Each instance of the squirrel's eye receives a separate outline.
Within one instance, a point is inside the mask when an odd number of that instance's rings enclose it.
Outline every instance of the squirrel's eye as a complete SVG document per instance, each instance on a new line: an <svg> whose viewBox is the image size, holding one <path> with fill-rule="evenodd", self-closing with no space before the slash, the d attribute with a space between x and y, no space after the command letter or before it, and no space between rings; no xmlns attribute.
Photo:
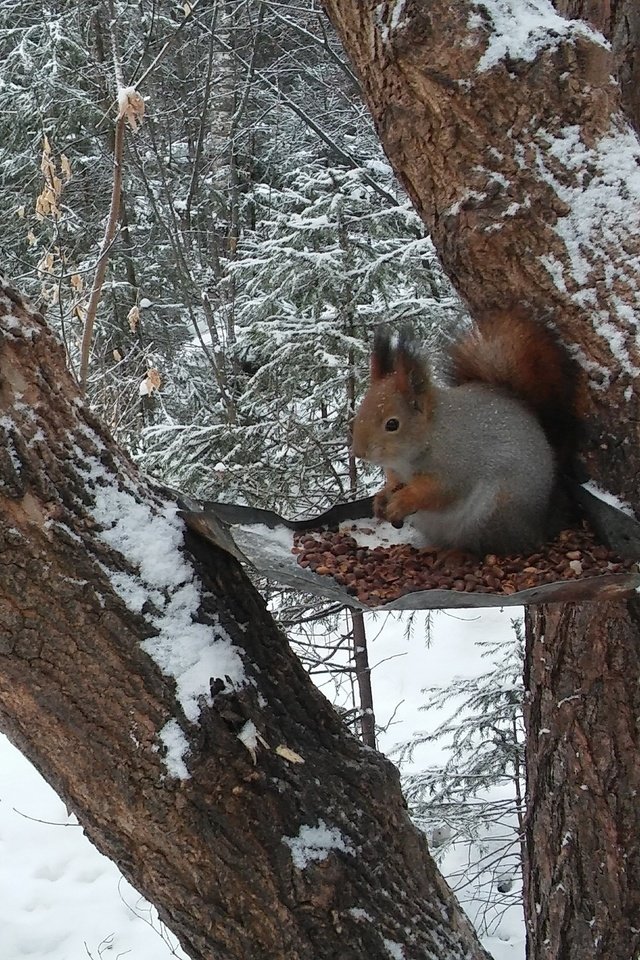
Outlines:
<svg viewBox="0 0 640 960"><path fill-rule="evenodd" d="M398 430L400 424L398 418L391 418L386 421L385 426L385 430L392 432Z"/></svg>

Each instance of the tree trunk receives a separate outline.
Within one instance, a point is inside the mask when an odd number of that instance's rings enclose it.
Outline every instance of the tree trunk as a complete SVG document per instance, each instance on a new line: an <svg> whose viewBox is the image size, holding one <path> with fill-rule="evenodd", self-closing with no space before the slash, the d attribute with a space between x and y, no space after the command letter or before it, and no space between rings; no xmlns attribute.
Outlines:
<svg viewBox="0 0 640 960"><path fill-rule="evenodd" d="M526 889L529 923L528 958L539 960L551 958L600 958L604 960L630 960L637 957L640 945L640 859L638 855L638 797L640 793L640 738L637 719L640 715L640 654L637 601L633 601L626 610L622 604L550 606L530 613L534 630L529 630L525 682L530 697L526 700L528 793Z"/></svg>
<svg viewBox="0 0 640 960"><path fill-rule="evenodd" d="M563 19L546 0L528 5L525 18L519 1L476 3L471 0L323 0L355 66L388 157L428 227L446 271L476 316L494 306L525 303L533 315L556 326L581 368L580 412L585 424L585 459L593 477L640 509L640 393L637 388L640 365L637 318L640 307L640 146L621 109L621 100L638 128L639 15L634 0L556 0L560 13L583 15L612 39L611 53L587 24ZM536 960L635 960L639 946L640 816L634 800L637 787L639 613L636 603L554 607L529 617L527 668L528 801L526 910L529 934L528 955ZM623 91L609 80L612 73L619 76Z"/></svg>
<svg viewBox="0 0 640 960"><path fill-rule="evenodd" d="M84 406L65 368L63 351L38 316L5 286L0 294L0 547L0 725L77 814L89 837L157 907L190 956L204 960L348 960L488 957L429 856L424 839L408 819L394 766L351 736L299 665L237 561L184 530L171 502L144 482Z"/></svg>

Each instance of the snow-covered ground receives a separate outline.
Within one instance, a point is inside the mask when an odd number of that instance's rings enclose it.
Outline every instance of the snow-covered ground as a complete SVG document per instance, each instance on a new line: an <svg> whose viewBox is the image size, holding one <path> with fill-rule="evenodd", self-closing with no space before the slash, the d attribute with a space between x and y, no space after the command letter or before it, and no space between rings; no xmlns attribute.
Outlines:
<svg viewBox="0 0 640 960"><path fill-rule="evenodd" d="M84 835L75 818L69 816L65 806L36 770L5 738L0 737L0 957L4 960L100 960L114 960L125 957L129 960L163 960L172 956L185 957L181 952L171 953L177 939L161 929L156 913L121 876L116 866L98 852Z"/></svg>
<svg viewBox="0 0 640 960"><path fill-rule="evenodd" d="M30 764L4 738L0 739L0 960L101 960L165 960L170 957L184 958L175 938L160 924L154 911L120 875L116 867L96 851L61 801ZM419 730L433 730L444 717L420 712L422 687L445 683L456 675L469 676L485 668L474 641L507 635L514 612L505 610L443 612L434 617L432 645L427 648L419 626L409 640L404 635L401 617L378 616L372 629L371 659L377 717L382 726L393 718L380 746L387 752ZM524 927L518 910L512 907L496 920L482 942L496 960L524 960ZM446 874L465 873L469 850L462 846L448 853L443 866ZM433 744L416 755L416 765L442 762L442 749ZM472 918L483 906L472 890L464 889L459 896ZM489 850L496 839L488 835L483 841Z"/></svg>

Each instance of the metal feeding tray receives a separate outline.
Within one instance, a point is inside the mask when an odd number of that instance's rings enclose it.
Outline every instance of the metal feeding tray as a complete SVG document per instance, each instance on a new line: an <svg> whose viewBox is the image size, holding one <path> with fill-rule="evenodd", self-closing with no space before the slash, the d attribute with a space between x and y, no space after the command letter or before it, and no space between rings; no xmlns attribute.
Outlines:
<svg viewBox="0 0 640 960"><path fill-rule="evenodd" d="M219 502L197 501L180 495L181 514L190 529L252 567L265 577L303 592L323 597L362 610L404 610L508 606L618 599L629 597L640 585L639 569L619 572L606 572L545 583L508 594L500 592L466 592L454 589L419 589L410 591L388 602L364 603L329 576L321 576L299 565L293 552L294 534L357 527L359 521L370 519L373 526L372 498L339 504L316 516L300 520L288 520L271 511ZM622 559L640 560L640 524L620 510L595 496L583 487L575 486L574 498L599 541Z"/></svg>

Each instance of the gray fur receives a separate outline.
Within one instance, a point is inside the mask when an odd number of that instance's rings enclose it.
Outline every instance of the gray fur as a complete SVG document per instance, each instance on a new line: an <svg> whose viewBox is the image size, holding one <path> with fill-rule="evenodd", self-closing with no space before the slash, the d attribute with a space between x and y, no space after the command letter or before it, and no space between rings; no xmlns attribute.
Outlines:
<svg viewBox="0 0 640 960"><path fill-rule="evenodd" d="M387 464L407 483L415 473L433 473L441 478L453 496L459 498L453 506L435 511L419 511L411 516L410 523L423 532L427 541L433 545L464 549L481 554L488 552L513 553L534 547L546 538L550 497L553 489L555 464L552 449L536 417L510 396L485 385L473 383L453 388L436 388L435 412L430 426L428 447L415 448L415 455Z"/></svg>

